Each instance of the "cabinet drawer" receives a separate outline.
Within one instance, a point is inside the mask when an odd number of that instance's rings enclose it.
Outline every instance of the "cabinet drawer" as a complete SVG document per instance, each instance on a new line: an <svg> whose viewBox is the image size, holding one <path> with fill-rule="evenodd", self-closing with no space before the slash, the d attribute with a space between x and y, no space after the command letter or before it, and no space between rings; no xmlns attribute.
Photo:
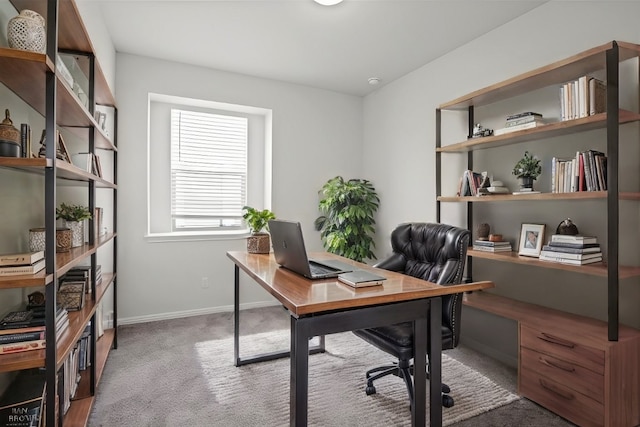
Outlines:
<svg viewBox="0 0 640 427"><path fill-rule="evenodd" d="M599 374L603 376L605 359L604 351L582 345L568 337L555 334L551 331L543 331L535 329L521 323L520 328L520 345L527 348L556 357L561 360L581 366Z"/></svg>
<svg viewBox="0 0 640 427"><path fill-rule="evenodd" d="M520 355L520 369L525 369L536 372L545 377L552 378L556 381L600 403L604 403L604 376L568 361L560 359L550 355L541 353L525 348L521 348Z"/></svg>
<svg viewBox="0 0 640 427"><path fill-rule="evenodd" d="M519 393L542 406L582 427L596 427L604 425L604 405L562 384L529 369L521 369L520 374L520 386Z"/></svg>

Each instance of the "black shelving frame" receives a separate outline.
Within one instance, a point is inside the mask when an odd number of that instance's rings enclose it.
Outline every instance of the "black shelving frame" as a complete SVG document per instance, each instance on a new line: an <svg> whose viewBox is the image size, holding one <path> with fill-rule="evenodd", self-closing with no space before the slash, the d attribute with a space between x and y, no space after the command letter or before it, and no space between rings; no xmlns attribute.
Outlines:
<svg viewBox="0 0 640 427"><path fill-rule="evenodd" d="M607 247L608 251L607 274L607 309L608 341L618 341L619 333L619 227L620 202L618 169L619 165L619 128L620 124L619 87L619 79L621 55L618 42L614 41L604 54L604 68L606 72L606 92L607 104L606 127L607 141L606 145L607 165L607 192L606 199ZM447 108L436 108L435 144L436 148L436 215L437 221L441 222L441 200L442 184L440 175L442 170L442 154L439 150L442 146L442 110ZM470 105L467 107L469 139L472 135L474 123L474 97L469 96ZM467 200L467 228L473 230L473 202ZM472 256L468 256L467 267L467 280L472 281L473 273ZM467 169L473 170L473 156L474 148L467 152Z"/></svg>

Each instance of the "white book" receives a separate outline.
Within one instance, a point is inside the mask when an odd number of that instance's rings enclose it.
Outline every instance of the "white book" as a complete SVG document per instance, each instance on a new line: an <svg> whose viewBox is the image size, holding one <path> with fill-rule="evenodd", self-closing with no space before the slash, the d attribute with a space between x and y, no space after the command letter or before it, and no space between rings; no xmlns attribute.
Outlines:
<svg viewBox="0 0 640 427"><path fill-rule="evenodd" d="M544 123L540 121L535 121L526 123L510 127L506 127L501 129L497 129L494 131L494 135L500 135L521 130L529 129L544 126Z"/></svg>
<svg viewBox="0 0 640 427"><path fill-rule="evenodd" d="M0 266L29 266L34 263L44 258L44 251L38 251L34 252L15 254L10 254L0 255Z"/></svg>
<svg viewBox="0 0 640 427"><path fill-rule="evenodd" d="M601 256L589 259L583 260L578 260L565 258L551 257L540 255L539 259L543 261L547 261L570 265L583 265L596 263L603 261Z"/></svg>
<svg viewBox="0 0 640 427"><path fill-rule="evenodd" d="M514 195L521 195L536 194L540 194L540 191L525 191L521 190L511 193Z"/></svg>
<svg viewBox="0 0 640 427"><path fill-rule="evenodd" d="M12 266L0 267L0 276L25 275L34 274L45 268L45 261L46 260L42 259L31 265L21 266Z"/></svg>
<svg viewBox="0 0 640 427"><path fill-rule="evenodd" d="M593 244L597 243L597 238L592 236L572 235L566 235L554 234L551 238L552 243L553 242L578 243L585 244Z"/></svg>
<svg viewBox="0 0 640 427"><path fill-rule="evenodd" d="M572 253L556 252L552 251L542 250L540 254L541 258L543 256L549 259L555 259L559 261L566 260L586 260L596 258L602 258L602 252L590 253Z"/></svg>

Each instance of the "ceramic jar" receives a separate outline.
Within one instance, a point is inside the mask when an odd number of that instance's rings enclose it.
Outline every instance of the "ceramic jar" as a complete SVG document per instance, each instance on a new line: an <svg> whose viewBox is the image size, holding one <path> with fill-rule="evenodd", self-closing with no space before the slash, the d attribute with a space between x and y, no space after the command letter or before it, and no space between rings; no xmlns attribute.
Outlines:
<svg viewBox="0 0 640 427"><path fill-rule="evenodd" d="M29 230L29 248L31 252L44 251L46 241L45 228L33 228ZM56 233L56 252L68 252L72 247L72 231L67 228L57 228Z"/></svg>
<svg viewBox="0 0 640 427"><path fill-rule="evenodd" d="M29 248L31 252L45 251L45 244L46 240L45 233L45 228L33 228L29 230Z"/></svg>
<svg viewBox="0 0 640 427"><path fill-rule="evenodd" d="M23 9L19 15L14 17L9 21L7 29L7 39L10 48L29 51L40 53L45 53L46 47L46 36L45 21L43 17L37 13L27 9Z"/></svg>

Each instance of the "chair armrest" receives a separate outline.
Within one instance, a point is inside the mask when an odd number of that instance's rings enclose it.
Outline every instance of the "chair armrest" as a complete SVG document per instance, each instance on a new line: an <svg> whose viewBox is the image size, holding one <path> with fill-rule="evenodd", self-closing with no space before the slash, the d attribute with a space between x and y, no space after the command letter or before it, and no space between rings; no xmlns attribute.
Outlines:
<svg viewBox="0 0 640 427"><path fill-rule="evenodd" d="M402 255L398 253L394 253L389 257L375 264L374 267L384 269L390 271L400 272L404 272L404 270L406 263L406 258Z"/></svg>

